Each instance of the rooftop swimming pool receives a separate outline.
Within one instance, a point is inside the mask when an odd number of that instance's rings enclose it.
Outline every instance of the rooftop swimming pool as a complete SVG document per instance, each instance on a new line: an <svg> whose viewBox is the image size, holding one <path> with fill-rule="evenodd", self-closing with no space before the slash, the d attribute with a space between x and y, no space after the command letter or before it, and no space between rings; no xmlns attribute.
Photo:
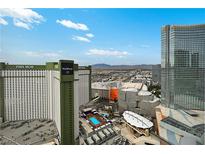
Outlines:
<svg viewBox="0 0 205 154"><path fill-rule="evenodd" d="M100 121L95 118L96 117L92 117L88 119L94 124L95 125L101 124L100 123Z"/></svg>

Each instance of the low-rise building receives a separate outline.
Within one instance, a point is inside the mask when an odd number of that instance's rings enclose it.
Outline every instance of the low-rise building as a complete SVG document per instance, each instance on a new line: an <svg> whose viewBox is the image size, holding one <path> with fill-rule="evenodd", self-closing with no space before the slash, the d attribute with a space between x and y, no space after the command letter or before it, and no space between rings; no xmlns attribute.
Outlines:
<svg viewBox="0 0 205 154"><path fill-rule="evenodd" d="M205 124L204 119L205 115L204 111L194 110L186 110L178 109L178 110L165 107L161 105L160 105L156 107L156 115L158 128L158 132L160 136L161 137L165 140L171 144L204 144L205 132Z"/></svg>
<svg viewBox="0 0 205 154"><path fill-rule="evenodd" d="M0 145L8 145L12 144L17 145L33 145L52 144L59 144L60 138L57 127L56 126L55 121L51 120L44 119L41 119L37 120L27 120L13 121L7 122L0 124Z"/></svg>

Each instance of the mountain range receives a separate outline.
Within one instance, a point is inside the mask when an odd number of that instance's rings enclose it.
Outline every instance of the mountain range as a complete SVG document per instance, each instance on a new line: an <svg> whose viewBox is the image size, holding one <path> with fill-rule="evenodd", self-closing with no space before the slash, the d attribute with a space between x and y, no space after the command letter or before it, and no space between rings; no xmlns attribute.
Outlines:
<svg viewBox="0 0 205 154"><path fill-rule="evenodd" d="M147 64L133 65L112 65L101 63L103 64L96 64L92 65L92 68L95 69L147 69L151 70L153 65L160 65L158 64Z"/></svg>

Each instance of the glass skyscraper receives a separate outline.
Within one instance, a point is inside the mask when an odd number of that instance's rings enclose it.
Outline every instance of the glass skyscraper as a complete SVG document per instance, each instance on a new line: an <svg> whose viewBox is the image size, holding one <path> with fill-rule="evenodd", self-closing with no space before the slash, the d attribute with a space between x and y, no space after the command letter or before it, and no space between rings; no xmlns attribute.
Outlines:
<svg viewBox="0 0 205 154"><path fill-rule="evenodd" d="M162 97L162 103L171 108L194 109L205 110L205 23L200 25L189 25L185 26L177 25L167 25L161 28L161 75Z"/></svg>

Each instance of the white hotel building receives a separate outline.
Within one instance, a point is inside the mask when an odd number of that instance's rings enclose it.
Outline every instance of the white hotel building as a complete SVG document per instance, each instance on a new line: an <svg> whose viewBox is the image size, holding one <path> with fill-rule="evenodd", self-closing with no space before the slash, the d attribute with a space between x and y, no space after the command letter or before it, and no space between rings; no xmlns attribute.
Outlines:
<svg viewBox="0 0 205 154"><path fill-rule="evenodd" d="M50 62L45 65L11 65L3 63L0 63L0 120L4 122L7 121L23 120L32 119L50 119L54 120L59 131L59 134L61 138L61 144L74 144L75 140L78 136L79 132L79 113L78 115L79 106L90 101L91 93L91 67L81 67L74 63L74 61L68 60L61 60L58 62Z"/></svg>

